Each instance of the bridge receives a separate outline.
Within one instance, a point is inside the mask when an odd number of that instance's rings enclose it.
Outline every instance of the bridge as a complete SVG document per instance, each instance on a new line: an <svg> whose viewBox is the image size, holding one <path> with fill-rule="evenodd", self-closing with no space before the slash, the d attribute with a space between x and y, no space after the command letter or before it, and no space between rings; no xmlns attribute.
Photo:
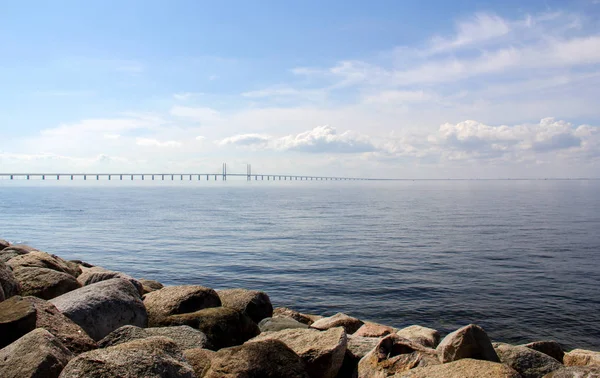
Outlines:
<svg viewBox="0 0 600 378"><path fill-rule="evenodd" d="M0 179L9 180L75 180L116 180L120 181L127 180L172 181L176 180L181 181L187 180L192 181L198 181L202 180L211 181L227 181L228 177L245 177L247 181L357 181L391 180L389 179L383 179L352 177L334 176L321 176L301 175L279 174L262 174L252 173L252 166L247 164L246 173L227 173L227 163L223 163L222 169L222 173L0 173Z"/></svg>

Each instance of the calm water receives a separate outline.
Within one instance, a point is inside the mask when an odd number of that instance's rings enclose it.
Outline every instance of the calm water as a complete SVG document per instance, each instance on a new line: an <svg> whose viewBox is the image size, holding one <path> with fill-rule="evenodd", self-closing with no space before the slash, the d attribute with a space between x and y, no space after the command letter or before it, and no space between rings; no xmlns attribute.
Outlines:
<svg viewBox="0 0 600 378"><path fill-rule="evenodd" d="M185 182L167 186L128 186L118 182L99 186L76 184L58 186L49 182L34 187L0 181L0 238L25 243L69 259L81 259L97 265L170 284L199 284L215 288L240 287L266 290L275 306L287 306L312 313L331 314L339 312L400 327L417 323L447 332L472 322L482 325L494 339L513 343L554 338L568 347L600 348L600 181L420 181L387 183L227 183Z"/></svg>

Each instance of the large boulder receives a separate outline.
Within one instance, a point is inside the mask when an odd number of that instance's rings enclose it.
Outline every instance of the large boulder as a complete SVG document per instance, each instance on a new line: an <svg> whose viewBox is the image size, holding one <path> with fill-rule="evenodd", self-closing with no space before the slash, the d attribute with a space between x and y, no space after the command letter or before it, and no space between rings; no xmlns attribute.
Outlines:
<svg viewBox="0 0 600 378"><path fill-rule="evenodd" d="M83 329L68 318L59 312L57 308L47 301L34 297L25 297L15 296L0 304L0 348L5 346L16 340L31 331L37 328L44 328L58 338L68 349L77 354L96 348L96 343L85 333Z"/></svg>
<svg viewBox="0 0 600 378"><path fill-rule="evenodd" d="M418 343L424 346L431 348L436 348L440 341L440 335L438 331L434 329L429 328L416 325L413 325L402 329L397 332L398 335L402 337Z"/></svg>
<svg viewBox="0 0 600 378"><path fill-rule="evenodd" d="M537 351L545 354L553 358L562 363L563 362L564 352L560 344L555 341L539 341L521 345L523 346Z"/></svg>
<svg viewBox="0 0 600 378"><path fill-rule="evenodd" d="M435 350L423 346L419 344L403 338L395 334L392 334L385 337L377 344L375 348L365 355L358 364L358 378L385 378L404 371L419 367L438 365L439 363Z"/></svg>
<svg viewBox="0 0 600 378"><path fill-rule="evenodd" d="M0 261L7 262L13 258L18 256L30 253L32 251L38 251L31 247L24 245L11 245L8 247L0 250Z"/></svg>
<svg viewBox="0 0 600 378"><path fill-rule="evenodd" d="M15 295L19 295L21 293L21 289L20 285L18 281L15 277L12 269L1 261L0 262L0 288L4 296L4 299L7 299Z"/></svg>
<svg viewBox="0 0 600 378"><path fill-rule="evenodd" d="M389 334L394 333L394 329L391 327L383 325L376 323L366 321L353 335L363 337L383 337Z"/></svg>
<svg viewBox="0 0 600 378"><path fill-rule="evenodd" d="M278 340L284 343L297 354L299 355L306 364L307 372L311 378L335 378L342 365L347 347L347 338L346 333L342 327L336 327L323 332L313 329L288 329L277 332L267 332L260 335L249 341L249 343L267 340Z"/></svg>
<svg viewBox="0 0 600 378"><path fill-rule="evenodd" d="M309 327L308 325L299 322L291 318L265 318L258 323L258 326L261 332L275 332L280 331L285 329L289 329L300 328L305 329Z"/></svg>
<svg viewBox="0 0 600 378"><path fill-rule="evenodd" d="M482 328L474 324L470 324L455 331L447 335L440 343L437 347L438 356L442 363L452 362L463 358L467 358L491 361L492 362L500 362L488 336Z"/></svg>
<svg viewBox="0 0 600 378"><path fill-rule="evenodd" d="M144 299L144 304L148 310L149 324L151 327L168 325L167 319L169 316L195 312L206 308L217 307L221 306L221 300L214 290L206 287L194 285L182 285L180 286L170 286L145 294Z"/></svg>
<svg viewBox="0 0 600 378"><path fill-rule="evenodd" d="M260 333L258 326L246 315L234 309L225 307L213 307L190 313L169 316L165 321L166 325L188 325L203 332L207 337L212 348L216 350L227 347L239 345L252 338Z"/></svg>
<svg viewBox="0 0 600 378"><path fill-rule="evenodd" d="M206 348L210 345L205 334L188 326L159 327L153 328L142 328L130 325L126 325L117 329L98 342L98 347L103 348L117 345L134 340L157 336L163 336L172 339L178 346L181 350L196 348Z"/></svg>
<svg viewBox="0 0 600 378"><path fill-rule="evenodd" d="M315 321L323 317L320 316L305 314L299 312L285 307L278 307L273 310L272 318L290 318L304 324L311 325Z"/></svg>
<svg viewBox="0 0 600 378"><path fill-rule="evenodd" d="M87 334L97 341L102 339L111 332L124 325L133 325L144 328L148 322L147 312L137 290L129 281L117 278L89 285L54 298L50 302L56 306L58 310L83 328Z"/></svg>
<svg viewBox="0 0 600 378"><path fill-rule="evenodd" d="M55 255L52 255L45 252L37 251L31 251L31 252L12 258L6 263L14 269L21 267L33 267L50 269L68 274L76 278L81 272L79 267Z"/></svg>
<svg viewBox="0 0 600 378"><path fill-rule="evenodd" d="M100 267L93 267L89 268L83 268L81 274L76 278L82 286L86 286L95 283L115 278L118 278L126 280L132 283L137 290L140 296L144 294L143 287L141 283L137 280L130 276L124 273L115 271L111 271Z"/></svg>
<svg viewBox="0 0 600 378"><path fill-rule="evenodd" d="M4 250L4 249L9 247L10 245L11 244L7 241L3 239L0 239L0 251Z"/></svg>
<svg viewBox="0 0 600 378"><path fill-rule="evenodd" d="M46 330L39 328L28 333L11 344L0 350L0 377L7 378L57 378L61 372L73 355L57 338Z"/></svg>
<svg viewBox="0 0 600 378"><path fill-rule="evenodd" d="M259 323L262 319L273 316L273 307L269 297L266 293L259 291L236 288L217 291L223 307L230 307L242 312L251 318L255 323Z"/></svg>
<svg viewBox="0 0 600 378"><path fill-rule="evenodd" d="M208 365L204 370L203 377L208 378L266 377L271 378L309 378L303 361L297 354L282 342L277 340L264 340L264 341L249 343L240 346L222 349L212 356Z"/></svg>
<svg viewBox="0 0 600 378"><path fill-rule="evenodd" d="M60 376L62 378L107 378L111 377L134 378L140 377L151 378L195 378L193 369L186 361L181 351L173 341L165 337L151 337L146 339L136 340L103 349L99 349L82 354L72 359L63 370Z"/></svg>
<svg viewBox="0 0 600 378"><path fill-rule="evenodd" d="M365 323L360 320L356 318L347 315L343 313L338 313L332 316L320 319L312 323L310 327L320 330L326 330L332 328L339 327L343 327L347 334L353 334Z"/></svg>
<svg viewBox="0 0 600 378"><path fill-rule="evenodd" d="M471 359L462 359L460 360L440 365L424 367L413 369L393 376L393 378L484 378L521 378L518 372L505 365L498 363L488 361Z"/></svg>
<svg viewBox="0 0 600 378"><path fill-rule="evenodd" d="M26 296L33 296L48 300L82 287L75 277L67 273L47 268L33 267L25 267L17 266L14 270L14 278L18 281L21 288L21 295Z"/></svg>
<svg viewBox="0 0 600 378"><path fill-rule="evenodd" d="M142 278L138 280L141 285L142 285L143 293L146 294L150 292L151 292L162 289L164 286L163 284L157 281Z"/></svg>
<svg viewBox="0 0 600 378"><path fill-rule="evenodd" d="M205 368L209 366L212 359L215 356L216 352L208 349L196 348L191 349L183 350L183 354L185 358L192 367L197 377L202 377L202 374Z"/></svg>
<svg viewBox="0 0 600 378"><path fill-rule="evenodd" d="M595 366L591 365L589 366L576 366L564 367L548 374L542 378L600 378L600 366Z"/></svg>
<svg viewBox="0 0 600 378"><path fill-rule="evenodd" d="M575 349L565 354L563 360L565 366L575 366L600 365L600 352L580 349Z"/></svg>
<svg viewBox="0 0 600 378"><path fill-rule="evenodd" d="M343 362L337 376L339 378L354 378L358 376L358 363L362 358L374 349L381 340L379 337L367 337L357 336L356 333L353 335L347 335L348 340L347 347Z"/></svg>
<svg viewBox="0 0 600 378"><path fill-rule="evenodd" d="M539 378L564 366L555 359L545 354L523 346L514 346L507 344L500 344L494 349L499 357L501 362L517 371L523 378Z"/></svg>

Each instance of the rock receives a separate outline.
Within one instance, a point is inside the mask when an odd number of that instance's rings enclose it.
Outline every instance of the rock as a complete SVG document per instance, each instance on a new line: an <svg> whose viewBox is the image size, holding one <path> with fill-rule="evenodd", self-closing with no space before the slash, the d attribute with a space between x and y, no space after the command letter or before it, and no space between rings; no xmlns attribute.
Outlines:
<svg viewBox="0 0 600 378"><path fill-rule="evenodd" d="M13 258L7 262L7 265L11 266L14 270L20 267L28 267L45 268L68 274L76 278L81 272L80 268L71 264L56 255L52 255L45 252L37 251L32 251L30 252Z"/></svg>
<svg viewBox="0 0 600 378"><path fill-rule="evenodd" d="M539 342L534 342L522 345L523 346L537 351L545 354L553 358L562 363L563 362L564 352L560 344L555 341L537 341Z"/></svg>
<svg viewBox="0 0 600 378"><path fill-rule="evenodd" d="M371 322L365 322L353 335L364 337L381 337L385 336L394 332L394 329L391 327Z"/></svg>
<svg viewBox="0 0 600 378"><path fill-rule="evenodd" d="M188 362L193 368L197 377L202 377L202 373L204 370L210 363L216 352L211 350L198 348L188 349L183 351L183 355Z"/></svg>
<svg viewBox="0 0 600 378"><path fill-rule="evenodd" d="M137 280L130 276L124 273L120 272L112 271L99 267L93 267L91 268L86 268L82 269L82 273L78 276L77 280L80 282L81 286L86 286L95 283L115 278L120 278L128 281L132 283L137 290L140 296L144 294L143 287L141 283Z"/></svg>
<svg viewBox="0 0 600 378"><path fill-rule="evenodd" d="M44 328L56 337L70 350L76 354L91 350L96 348L96 343L85 333L81 327L59 312L57 308L47 301L34 297L25 297L15 296L0 304L0 348L5 346L16 340L31 331L37 328Z"/></svg>
<svg viewBox="0 0 600 378"><path fill-rule="evenodd" d="M517 371L523 378L539 378L551 372L561 368L562 364L555 359L545 354L523 346L515 346L504 344L500 344L495 350L500 359L501 362Z"/></svg>
<svg viewBox="0 0 600 378"><path fill-rule="evenodd" d="M377 346L381 339L378 337L367 337L357 336L356 333L353 335L347 335L348 343L342 366L339 371L337 377L340 378L346 378L350 377L354 378L358 376L358 364L360 360Z"/></svg>
<svg viewBox="0 0 600 378"><path fill-rule="evenodd" d="M116 329L124 325L133 325L144 328L148 322L147 312L137 290L129 281L117 278L89 285L52 299L50 302L56 306L58 310L83 328L87 334L95 340L100 340Z"/></svg>
<svg viewBox="0 0 600 378"><path fill-rule="evenodd" d="M222 349L211 358L208 366L203 373L203 378L217 378L258 377L281 378L309 378L302 360L297 354L282 342L277 340L266 340L258 342L248 343L240 346Z"/></svg>
<svg viewBox="0 0 600 378"><path fill-rule="evenodd" d="M471 359L463 359L441 365L418 368L394 375L393 378L484 378L520 378L519 374L509 367L502 364L488 361Z"/></svg>
<svg viewBox="0 0 600 378"><path fill-rule="evenodd" d="M223 307L230 307L242 312L251 318L255 323L259 323L262 319L273 316L273 308L269 296L263 292L238 288L236 289L229 289L217 291Z"/></svg>
<svg viewBox="0 0 600 378"><path fill-rule="evenodd" d="M4 291L1 285L0 287L0 302L4 301L5 300L5 296Z"/></svg>
<svg viewBox="0 0 600 378"><path fill-rule="evenodd" d="M57 338L46 330L39 328L28 333L11 344L0 350L0 376L4 378L55 378L59 376L61 372L73 355Z"/></svg>
<svg viewBox="0 0 600 378"><path fill-rule="evenodd" d="M304 329L308 328L308 325L299 322L293 319L289 318L265 318L258 323L258 326L261 332L273 332L280 331L285 329L289 329L300 328Z"/></svg>
<svg viewBox="0 0 600 378"><path fill-rule="evenodd" d="M315 316L300 313L300 312L283 307L273 309L273 318L290 318L307 325L310 325L314 322L313 317Z"/></svg>
<svg viewBox="0 0 600 378"><path fill-rule="evenodd" d="M0 262L0 287L4 295L4 299L7 299L15 295L19 295L21 291L21 287L19 283L15 277L12 269L1 261Z"/></svg>
<svg viewBox="0 0 600 378"><path fill-rule="evenodd" d="M203 332L207 337L212 348L216 350L227 347L239 345L260 333L258 326L246 315L234 309L225 307L214 307L204 309L196 312L170 316L166 320L167 325L188 325Z"/></svg>
<svg viewBox="0 0 600 378"><path fill-rule="evenodd" d="M180 286L169 286L149 293L144 296L144 304L148 310L149 324L151 327L165 325L170 325L166 321L168 316L195 312L207 308L220 306L221 302L216 292L212 289L201 286L185 285Z"/></svg>
<svg viewBox="0 0 600 378"><path fill-rule="evenodd" d="M377 344L375 348L365 355L358 364L358 378L384 378L408 370L419 367L438 365L439 363L435 350L425 347L419 344L403 338L395 334L392 334L385 337Z"/></svg>
<svg viewBox="0 0 600 378"><path fill-rule="evenodd" d="M181 351L173 341L165 337L151 337L146 339L136 340L103 349L99 349L82 354L72 359L63 370L60 376L62 378L108 378L113 377L134 378L138 377L153 378L195 378L193 369L186 361Z"/></svg>
<svg viewBox="0 0 600 378"><path fill-rule="evenodd" d="M196 348L206 348L209 346L207 338L202 332L188 326L159 327L155 328L142 328L130 325L126 325L117 329L98 342L98 347L103 348L117 345L134 340L157 336L163 336L172 339L178 346L181 350Z"/></svg>
<svg viewBox="0 0 600 378"><path fill-rule="evenodd" d="M418 343L427 347L432 348L436 348L440 341L440 335L438 331L434 329L429 328L416 325L413 325L402 329L397 332L398 335L402 337Z"/></svg>
<svg viewBox="0 0 600 378"><path fill-rule="evenodd" d="M0 251L4 250L4 249L9 247L10 245L11 244L7 241L3 239L0 239Z"/></svg>
<svg viewBox="0 0 600 378"><path fill-rule="evenodd" d="M91 268L95 266L81 260L68 260L69 263L72 264L78 265L80 269L85 268Z"/></svg>
<svg viewBox="0 0 600 378"><path fill-rule="evenodd" d="M346 333L342 327L336 327L323 332L313 329L288 329L277 332L268 332L260 335L249 341L249 343L267 340L278 340L283 342L292 350L301 357L306 364L307 371L310 377L315 378L335 378L342 365L347 347L347 338Z"/></svg>
<svg viewBox="0 0 600 378"><path fill-rule="evenodd" d="M325 330L336 327L343 327L347 334L354 334L364 323L360 320L356 318L347 315L343 313L338 313L330 317L323 318L312 323L310 327L320 330Z"/></svg>
<svg viewBox="0 0 600 378"><path fill-rule="evenodd" d="M563 360L565 366L579 366L596 365L600 365L600 352L593 351L580 349L575 349L565 354Z"/></svg>
<svg viewBox="0 0 600 378"><path fill-rule="evenodd" d="M142 286L144 295L145 294L158 290L162 289L164 286L163 284L159 282L154 280L144 279L143 278L138 280Z"/></svg>
<svg viewBox="0 0 600 378"><path fill-rule="evenodd" d="M26 254L35 249L28 246L20 245L12 245L4 249L0 250L0 261L5 263L15 257Z"/></svg>
<svg viewBox="0 0 600 378"><path fill-rule="evenodd" d="M500 362L500 361L485 331L481 327L471 324L451 333L446 336L437 347L438 356L442 363L452 362L463 358L467 358L491 361L492 362Z"/></svg>
<svg viewBox="0 0 600 378"><path fill-rule="evenodd" d="M578 366L564 367L560 369L550 373L544 376L543 378L600 378L600 366Z"/></svg>
<svg viewBox="0 0 600 378"><path fill-rule="evenodd" d="M81 287L76 278L69 274L47 268L31 267L17 267L14 271L14 278L18 281L21 288L21 295L26 296L33 296L48 300L77 289Z"/></svg>

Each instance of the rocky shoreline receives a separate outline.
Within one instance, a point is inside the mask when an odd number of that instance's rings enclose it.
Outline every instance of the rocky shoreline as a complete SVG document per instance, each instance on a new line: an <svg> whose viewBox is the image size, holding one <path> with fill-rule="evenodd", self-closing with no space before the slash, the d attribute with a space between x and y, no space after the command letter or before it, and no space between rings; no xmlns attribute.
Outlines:
<svg viewBox="0 0 600 378"><path fill-rule="evenodd" d="M136 278L79 261L69 261L26 245L12 245L0 238L0 378L40 377L48 378L105 377L343 378L426 377L468 378L473 377L573 378L600 377L600 352L577 349L566 352L556 341L536 341L521 346L491 341L483 328L473 324L465 326L443 337L434 329L416 325L400 329L359 319L341 313L328 317L303 313L287 308L273 308L267 293L240 288L217 290L198 285L164 286L157 281Z"/></svg>

